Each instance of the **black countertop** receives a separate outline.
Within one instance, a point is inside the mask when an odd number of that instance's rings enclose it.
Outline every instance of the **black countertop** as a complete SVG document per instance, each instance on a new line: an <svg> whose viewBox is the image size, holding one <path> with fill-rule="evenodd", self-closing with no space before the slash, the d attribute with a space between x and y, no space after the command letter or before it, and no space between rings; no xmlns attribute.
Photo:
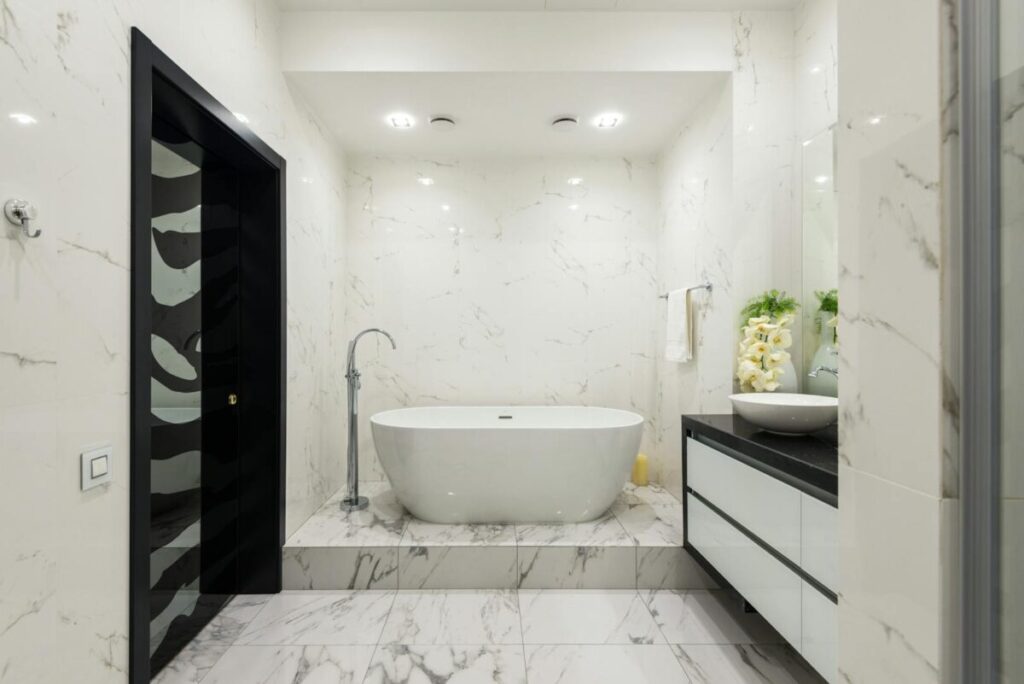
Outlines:
<svg viewBox="0 0 1024 684"><path fill-rule="evenodd" d="M737 415L729 414L682 415L683 429L708 438L745 456L756 466L819 499L834 506L838 504L838 442L836 425L815 433L803 436L785 436L764 431Z"/></svg>

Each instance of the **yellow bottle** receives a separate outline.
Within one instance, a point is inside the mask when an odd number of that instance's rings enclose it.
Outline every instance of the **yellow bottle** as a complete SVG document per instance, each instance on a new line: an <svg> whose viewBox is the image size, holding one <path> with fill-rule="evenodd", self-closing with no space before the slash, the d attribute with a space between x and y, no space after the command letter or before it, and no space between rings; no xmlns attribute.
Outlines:
<svg viewBox="0 0 1024 684"><path fill-rule="evenodd" d="M642 453L638 453L632 471L632 483L638 486L647 486L649 482L648 469L648 458L646 454Z"/></svg>

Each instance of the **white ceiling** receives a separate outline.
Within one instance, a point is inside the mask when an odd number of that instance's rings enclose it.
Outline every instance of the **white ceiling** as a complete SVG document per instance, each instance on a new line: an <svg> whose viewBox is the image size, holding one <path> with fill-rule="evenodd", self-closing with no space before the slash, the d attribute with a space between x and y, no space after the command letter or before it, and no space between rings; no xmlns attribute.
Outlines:
<svg viewBox="0 0 1024 684"><path fill-rule="evenodd" d="M299 72L288 76L347 153L426 156L654 156L672 139L695 106L724 75L706 72L498 73L435 73ZM589 123L593 116L606 111L618 111L625 117L617 129L599 130ZM416 117L417 125L409 130L395 130L385 121L388 114L401 111ZM562 133L551 128L551 120L560 115L579 115L581 123L573 130ZM449 115L457 121L455 130L443 132L432 129L427 120L436 115Z"/></svg>
<svg viewBox="0 0 1024 684"><path fill-rule="evenodd" d="M790 9L796 4L796 0L278 0L280 8L287 10L393 11L717 11Z"/></svg>

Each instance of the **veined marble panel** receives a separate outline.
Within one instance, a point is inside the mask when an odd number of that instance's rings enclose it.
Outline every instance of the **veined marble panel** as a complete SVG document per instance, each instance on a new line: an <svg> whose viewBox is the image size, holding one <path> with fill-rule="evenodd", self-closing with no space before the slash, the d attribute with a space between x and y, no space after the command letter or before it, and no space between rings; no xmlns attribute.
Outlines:
<svg viewBox="0 0 1024 684"><path fill-rule="evenodd" d="M518 575L517 548L513 545L485 546L404 546L398 548L399 584L400 589L515 589L518 585Z"/></svg>
<svg viewBox="0 0 1024 684"><path fill-rule="evenodd" d="M660 302L656 297L653 209L655 202L655 167L649 160L461 159L361 158L349 160L349 236L346 326L353 333L368 326L383 327L396 336L398 350L370 343L360 352L364 375L361 405L363 415L402 406L450 404L578 404L617 407L651 416L653 371L651 330ZM361 469L367 478L383 478L368 429L360 435ZM578 185L569 185L569 178L583 179Z"/></svg>
<svg viewBox="0 0 1024 684"><path fill-rule="evenodd" d="M784 643L783 639L760 615L744 613L740 601L735 595L722 591L652 591L641 593L668 642L672 644L727 644Z"/></svg>
<svg viewBox="0 0 1024 684"><path fill-rule="evenodd" d="M544 645L526 647L526 659L531 684L575 684L582 681L591 684L619 684L624 681L633 684L659 684L683 681L685 676L671 648L666 645L625 645L605 646L583 645Z"/></svg>
<svg viewBox="0 0 1024 684"><path fill-rule="evenodd" d="M486 591L401 591L397 595L381 636L381 642L415 645L452 644L470 645L485 644L522 644L519 611L515 591L490 590Z"/></svg>
<svg viewBox="0 0 1024 684"><path fill-rule="evenodd" d="M365 684L417 684L421 682L456 682L468 684L526 684L524 652L522 645L456 645L421 645L387 644L378 647L365 679Z"/></svg>
<svg viewBox="0 0 1024 684"><path fill-rule="evenodd" d="M634 590L612 591L568 591L550 590L536 591L520 590L518 594L522 623L524 644L646 644L665 643L665 639L640 595Z"/></svg>
<svg viewBox="0 0 1024 684"><path fill-rule="evenodd" d="M293 590L312 590L397 589L399 585L399 550L396 546L379 547L345 546L315 547L287 547L283 548L283 588Z"/></svg>
<svg viewBox="0 0 1024 684"><path fill-rule="evenodd" d="M631 544L627 546L533 546L519 545L518 550L519 588L524 589L631 589L636 587L636 547Z"/></svg>
<svg viewBox="0 0 1024 684"><path fill-rule="evenodd" d="M395 592L363 591L346 592L286 591L271 597L237 640L235 644L262 645L365 645L376 644L395 599Z"/></svg>

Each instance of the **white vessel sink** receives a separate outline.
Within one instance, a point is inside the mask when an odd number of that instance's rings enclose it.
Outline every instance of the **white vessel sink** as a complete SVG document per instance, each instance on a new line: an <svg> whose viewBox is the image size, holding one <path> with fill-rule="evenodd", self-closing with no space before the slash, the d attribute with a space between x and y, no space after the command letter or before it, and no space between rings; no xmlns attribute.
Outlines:
<svg viewBox="0 0 1024 684"><path fill-rule="evenodd" d="M734 394L729 397L737 413L750 422L768 431L791 435L811 433L829 426L838 419L838 399L833 397L803 394L781 393L750 393L748 394Z"/></svg>

